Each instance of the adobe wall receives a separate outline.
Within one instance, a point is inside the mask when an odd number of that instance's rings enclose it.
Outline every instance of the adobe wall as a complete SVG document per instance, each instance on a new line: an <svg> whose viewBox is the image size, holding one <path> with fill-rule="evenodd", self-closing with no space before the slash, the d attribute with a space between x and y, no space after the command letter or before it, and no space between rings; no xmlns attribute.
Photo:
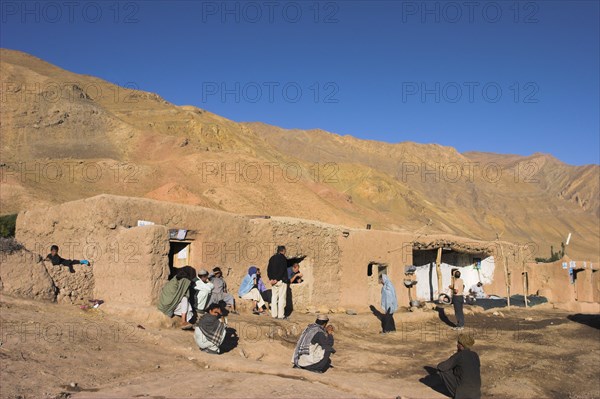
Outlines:
<svg viewBox="0 0 600 399"><path fill-rule="evenodd" d="M168 260L167 256L169 251L168 240L168 229L163 226L144 226L128 228L120 227L114 230L114 239L121 246L120 251L107 258L94 262L92 267L95 279L94 295L98 298L115 302L143 305L152 305L158 297L163 285L167 281L169 274Z"/></svg>
<svg viewBox="0 0 600 399"><path fill-rule="evenodd" d="M370 304L380 309L381 286L377 281L377 270L373 269L373 277L367 277L367 268L370 261L388 264L388 275L395 287L398 300L400 306L408 306L409 302L408 295L408 289L403 285L404 275L404 266L412 264L412 253L411 234L373 230L358 230L348 229L348 237L341 236L338 241L340 250L340 263L343 269L340 279L340 284L342 288L340 295L340 302L343 306L360 310L366 310Z"/></svg>
<svg viewBox="0 0 600 399"><path fill-rule="evenodd" d="M261 267L265 281L268 260L280 243L288 247L288 257L307 255L301 266L306 282L293 288L296 310L309 307L336 309L342 307L366 310L370 304L379 307L381 286L376 282L376 276L367 277L367 264L372 261L388 264L388 273L395 286L400 306L408 306L408 291L404 286L404 266L412 264L412 246L415 236L409 233L356 229L285 217L253 218L195 206L175 204L146 199L101 195L83 200L23 212L17 217L16 238L30 250L44 256L52 243L59 245L64 258L92 259L93 263L84 291L92 289L95 297L116 303L143 305L153 305L168 277L169 228L180 228L196 230L190 252L190 264L196 268L212 269L216 264L222 268L231 293L237 298L237 290L250 265ZM535 268L528 265L530 292L547 289L552 292L550 300L566 301L575 299L569 293L568 276L557 262L557 267ZM456 250L466 249L479 250L481 246L506 246L504 251L511 271L512 294L522 294L522 261L509 251L508 243L470 242L463 238L439 236L451 241ZM492 250L495 262L492 281L484 286L485 292L505 295L504 263L499 249ZM593 290L587 287L598 286L598 278L592 280L591 271L578 274L579 300L599 300L598 288ZM436 236L419 237L419 241L434 246L438 244ZM153 221L156 225L137 227L137 220ZM78 297L83 294L78 291L73 294Z"/></svg>
<svg viewBox="0 0 600 399"><path fill-rule="evenodd" d="M552 263L528 263L527 268L529 276L529 293L533 294L539 290L540 295L546 296L550 302L556 302L561 303L574 301L583 302L600 302L600 264L594 264L595 272L590 268L590 264L586 262L586 268L577 273L575 284L571 284L569 276L569 270L562 268L563 259ZM583 262L576 261L577 268L583 268ZM522 281L519 286L520 291L522 291ZM570 262L566 258L564 261Z"/></svg>
<svg viewBox="0 0 600 399"><path fill-rule="evenodd" d="M168 228L182 228L195 230L199 233L191 245L190 264L197 269L204 268L209 270L218 265L222 268L231 293L236 297L239 284L250 265L258 265L262 270L265 281L268 258L275 252L276 245L282 244L288 247L288 256L307 255L301 266L307 283L294 288L296 304L301 307L316 304L334 307L339 306L340 287L339 282L340 268L337 238L341 233L341 227L289 218L256 219L194 206L174 204L146 199L102 195L43 209L24 211L17 218L16 239L32 251L45 256L51 244L58 244L63 258L92 259L95 284L94 295L102 299L121 303L154 304L168 276ZM137 220L153 221L156 225L137 227Z"/></svg>

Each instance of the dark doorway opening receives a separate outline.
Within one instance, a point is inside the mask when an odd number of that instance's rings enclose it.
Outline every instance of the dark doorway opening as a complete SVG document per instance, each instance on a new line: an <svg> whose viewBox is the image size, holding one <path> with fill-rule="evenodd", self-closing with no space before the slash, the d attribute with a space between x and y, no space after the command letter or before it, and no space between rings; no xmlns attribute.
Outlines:
<svg viewBox="0 0 600 399"><path fill-rule="evenodd" d="M191 250L190 242L174 241L170 241L169 256L168 254L169 262L169 270L170 274L169 278L173 277L175 273L174 270L190 264L190 248Z"/></svg>

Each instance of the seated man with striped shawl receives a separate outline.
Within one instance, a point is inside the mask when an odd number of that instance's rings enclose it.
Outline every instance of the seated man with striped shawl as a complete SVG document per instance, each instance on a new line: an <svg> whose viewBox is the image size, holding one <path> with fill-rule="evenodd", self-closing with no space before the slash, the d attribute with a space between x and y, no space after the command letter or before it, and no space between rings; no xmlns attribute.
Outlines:
<svg viewBox="0 0 600 399"><path fill-rule="evenodd" d="M319 315L314 324L310 324L302 333L296 346L292 360L294 367L301 368L315 372L325 372L331 365L330 354L335 353L333 333L334 329L332 325L327 325L329 320L328 315Z"/></svg>
<svg viewBox="0 0 600 399"><path fill-rule="evenodd" d="M222 311L218 304L210 304L206 313L200 318L195 328L195 332L194 337L197 344L202 351L213 354L220 354L220 348L224 341L226 336L226 330L227 326L225 322L221 320Z"/></svg>

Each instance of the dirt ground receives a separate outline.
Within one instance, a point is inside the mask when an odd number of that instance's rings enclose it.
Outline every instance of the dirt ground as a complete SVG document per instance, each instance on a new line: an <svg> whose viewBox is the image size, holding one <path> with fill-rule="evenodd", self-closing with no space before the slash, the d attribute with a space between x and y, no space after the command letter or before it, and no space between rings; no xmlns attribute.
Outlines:
<svg viewBox="0 0 600 399"><path fill-rule="evenodd" d="M206 354L196 349L192 332L143 326L105 313L100 309L83 310L74 305L59 305L0 296L1 345L0 350L1 381L0 397L13 399L44 398L197 398L201 397L242 398L274 397L285 398L321 397L344 398L370 397L387 398L446 398L424 367L433 366L451 355L455 349L456 335L444 321L446 312L401 313L396 316L397 333L385 335L378 334L378 320L371 314L331 314L330 318L335 327L336 353L332 356L334 368L321 375L291 368L290 360L296 340L303 327L314 319L314 315L294 314L289 321L275 321L268 317L245 314L229 316L228 321L239 337L237 347L219 356ZM498 398L600 398L600 315L575 315L546 307L542 308L506 310L466 313L467 330L477 338L473 349L481 356L483 397ZM449 319L454 320L450 309L446 309Z"/></svg>

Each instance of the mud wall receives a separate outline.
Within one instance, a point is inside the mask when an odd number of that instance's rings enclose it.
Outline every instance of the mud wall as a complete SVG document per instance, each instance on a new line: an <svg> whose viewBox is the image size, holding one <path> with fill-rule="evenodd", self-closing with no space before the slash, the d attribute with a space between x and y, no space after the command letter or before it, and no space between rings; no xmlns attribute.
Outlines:
<svg viewBox="0 0 600 399"><path fill-rule="evenodd" d="M368 263L372 262L387 263L387 273L395 287L398 300L400 306L409 306L408 289L403 285L404 275L404 266L412 264L412 252L411 235L385 231L371 230L348 230L348 237L341 236L338 241L340 250L340 262L343 272L340 278L341 291L340 296L340 303L345 306L354 308L358 310L366 310L370 304L380 309L381 297L381 287L377 280L377 269L375 266L372 277L367 276Z"/></svg>
<svg viewBox="0 0 600 399"><path fill-rule="evenodd" d="M545 264L539 263L531 263L527 265L527 269L529 277L529 293L533 294L537 292L548 298L550 302L569 302L573 301L586 302L600 302L600 265L594 263L593 268L597 271L593 271L589 262L585 262L587 267L583 268L583 261L576 261L576 268L583 269L576 273L575 283L572 285L569 275L569 270L562 267L563 260ZM522 281L519 285L519 293L522 292Z"/></svg>
<svg viewBox="0 0 600 399"><path fill-rule="evenodd" d="M300 267L306 282L293 288L296 310L308 307L336 309L342 307L366 310L370 304L379 307L381 286L377 282L377 269L371 277L367 277L367 265L372 261L387 264L387 272L395 286L400 306L408 306L408 291L403 284L405 266L412 264L413 234L374 230L352 229L317 222L284 217L252 218L195 206L175 204L146 199L102 195L86 199L20 213L17 219L17 240L33 253L45 256L51 244L58 244L63 258L92 259L93 267L87 271L86 283L70 290L69 276L65 276L63 287L57 288L78 298L89 295L90 288L96 298L117 303L153 305L169 275L168 261L169 245L168 229L194 229L190 246L190 264L198 270L202 268L209 270L218 265L222 268L231 293L237 298L237 289L249 266L256 265L262 269L263 279L267 280L267 263L278 245L286 245L289 257L306 256ZM557 268L531 269L529 278L530 293L548 288L557 300L568 300L568 275L557 263ZM492 281L484 286L487 293L505 295L504 262L497 251L493 254L495 262ZM592 279L592 273L587 271L579 274L577 284L580 300L598 300L598 292L588 287L598 286L598 279ZM512 294L522 293L522 263L507 250L506 254L511 275ZM138 219L154 222L154 226L137 227ZM85 266L76 266L76 278L85 277L80 271Z"/></svg>
<svg viewBox="0 0 600 399"><path fill-rule="evenodd" d="M98 298L115 302L148 305L153 304L158 297L162 286L167 280L169 274L168 261L168 229L163 226L141 226L128 229L123 227L114 230L114 239L121 247L121 251L113 253L111 257L94 262L92 266L96 283L94 293Z"/></svg>
<svg viewBox="0 0 600 399"><path fill-rule="evenodd" d="M242 216L189 205L179 205L144 199L102 195L48 208L22 212L17 219L17 240L33 252L45 255L53 243L60 246L60 255L65 258L88 259L93 263L94 297L119 303L154 304L169 274L168 263L169 242L168 229L180 228L197 231L190 245L190 264L198 270L202 268L210 270L217 265L222 268L230 290L237 298L237 289L249 266L256 265L262 269L266 281L268 258L274 254L277 245L287 245L289 257L305 255L301 268L306 282L294 288L296 304L301 308L314 303L334 307L339 306L340 284L340 268L337 238L341 233L340 227L289 218L255 219ZM137 227L137 220L151 221L156 225Z"/></svg>

